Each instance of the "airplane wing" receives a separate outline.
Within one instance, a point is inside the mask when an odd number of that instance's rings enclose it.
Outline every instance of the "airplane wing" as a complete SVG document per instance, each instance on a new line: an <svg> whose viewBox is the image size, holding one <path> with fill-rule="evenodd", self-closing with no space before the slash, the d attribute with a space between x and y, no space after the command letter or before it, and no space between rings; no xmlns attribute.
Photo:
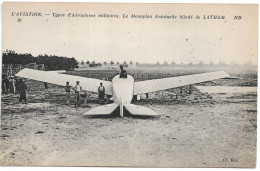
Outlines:
<svg viewBox="0 0 260 171"><path fill-rule="evenodd" d="M81 77L77 76L62 74L60 74L56 72L52 72L36 70L25 68L16 74L16 76L30 79L44 82L58 85L65 86L67 81L69 81L70 85L73 86L76 84L76 81L80 81L80 85L81 85L83 90L89 91L97 93L98 92L98 88L100 84L100 82L102 82L104 87L105 87L105 94L110 95L112 95L112 84L110 81L106 81L90 78Z"/></svg>
<svg viewBox="0 0 260 171"><path fill-rule="evenodd" d="M222 78L225 78L231 76L223 71L219 71L217 72L212 72L199 74L183 76L166 78L150 80L142 81L138 82L134 82L134 95L142 94L151 92L163 90L173 88L175 88L187 85L194 84L198 83L205 82Z"/></svg>

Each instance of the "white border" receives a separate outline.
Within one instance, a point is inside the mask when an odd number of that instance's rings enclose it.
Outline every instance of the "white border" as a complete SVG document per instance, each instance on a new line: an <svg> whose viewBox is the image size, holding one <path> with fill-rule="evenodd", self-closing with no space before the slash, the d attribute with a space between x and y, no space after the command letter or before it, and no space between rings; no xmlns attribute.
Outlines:
<svg viewBox="0 0 260 171"><path fill-rule="evenodd" d="M6 0L9 2L100 2L123 3L199 3L222 4L258 4L259 6L259 0L131 0L133 1L127 0L123 1L123 0L88 0L77 0L75 1L69 0L18 0ZM47 170L56 171L66 171L70 170L85 171L86 169L91 171L93 170L97 171L104 170L112 171L120 169L127 170L140 170L144 171L149 169L149 171L160 170L166 170L173 169L171 168L122 168L116 167L118 168L112 167L1 167L0 165L0 170L3 171L43 171ZM173 168L175 170L193 170L198 171L202 169L203 170L210 170L208 169L217 170L223 170L226 168L177 168ZM0 24L1 29L2 27L2 4L4 3L1 3L0 14L1 21ZM258 45L259 43L259 24L260 18L258 13L258 15ZM256 168L259 168L259 157L257 154L257 163ZM1 31L0 38L1 38L0 45L2 51L2 33ZM259 111L259 95L258 93L257 111ZM257 153L258 155L260 151L258 147L259 147L259 143L257 143ZM259 118L257 118L257 122L258 128L259 128ZM229 171L238 170L231 168L233 169L228 169ZM260 51L259 45L258 48L258 55ZM0 72L2 69L2 65L0 65ZM259 134L257 134L257 138L259 141ZM243 171L246 170L253 170L251 169L243 169ZM260 65L259 59L258 61L258 66L260 66L259 63ZM2 52L1 54L1 61L2 59ZM258 85L260 83L258 78ZM259 74L259 69L258 71L258 76ZM258 131L259 129L257 129L257 133ZM1 124L1 119L0 122Z"/></svg>

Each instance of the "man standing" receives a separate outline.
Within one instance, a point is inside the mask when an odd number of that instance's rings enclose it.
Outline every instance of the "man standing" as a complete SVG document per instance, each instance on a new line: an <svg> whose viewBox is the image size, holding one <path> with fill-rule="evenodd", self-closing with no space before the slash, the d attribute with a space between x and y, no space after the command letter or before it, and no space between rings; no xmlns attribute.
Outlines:
<svg viewBox="0 0 260 171"><path fill-rule="evenodd" d="M6 90L5 78L6 80L6 75L3 74L2 77L2 92L4 95L7 91Z"/></svg>
<svg viewBox="0 0 260 171"><path fill-rule="evenodd" d="M10 79L10 91L11 93L15 93L16 91L15 84L15 80L13 76L11 76Z"/></svg>
<svg viewBox="0 0 260 171"><path fill-rule="evenodd" d="M44 83L45 91L49 90L48 89L48 85L45 81Z"/></svg>
<svg viewBox="0 0 260 171"><path fill-rule="evenodd" d="M105 88L102 84L102 83L101 81L99 88L98 86L99 98L99 103L103 103L104 99L105 92Z"/></svg>
<svg viewBox="0 0 260 171"><path fill-rule="evenodd" d="M81 87L79 84L79 80L78 82L77 80L76 85L73 89L75 92L75 102L74 100L75 104L75 108L77 104L79 107L80 105L80 92L82 88Z"/></svg>
<svg viewBox="0 0 260 171"><path fill-rule="evenodd" d="M19 80L15 75L15 83L16 93L19 93Z"/></svg>
<svg viewBox="0 0 260 171"><path fill-rule="evenodd" d="M27 98L26 100L27 96L26 98L27 90L27 84L26 86L24 79L21 83L20 88L20 99L19 99L21 103L23 99L24 100L26 105L27 103Z"/></svg>
<svg viewBox="0 0 260 171"><path fill-rule="evenodd" d="M4 79L5 91L6 94L8 94L9 90L9 86L10 82L8 77L7 75Z"/></svg>
<svg viewBox="0 0 260 171"><path fill-rule="evenodd" d="M22 83L22 78L18 78L17 81L17 87L16 85L17 89L17 92L20 93L20 87Z"/></svg>
<svg viewBox="0 0 260 171"><path fill-rule="evenodd" d="M66 83L65 89L66 93L66 104L69 104L70 106L70 101L71 97L70 93L71 87L69 84L68 80Z"/></svg>

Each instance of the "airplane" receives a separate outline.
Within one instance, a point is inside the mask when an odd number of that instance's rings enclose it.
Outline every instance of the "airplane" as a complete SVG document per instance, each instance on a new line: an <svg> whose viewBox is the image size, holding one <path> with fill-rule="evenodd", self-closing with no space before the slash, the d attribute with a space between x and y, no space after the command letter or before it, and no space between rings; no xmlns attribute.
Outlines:
<svg viewBox="0 0 260 171"><path fill-rule="evenodd" d="M70 75L63 74L60 72L53 72L36 70L25 68L16 74L16 76L58 85L65 86L67 81L71 83L76 83L76 81L80 81L80 85L82 86L82 90L98 93L98 88L101 81L105 89L105 95L112 95L114 103L101 106L91 109L83 114L86 116L101 115L109 115L113 113L119 106L120 110L120 116L123 117L125 108L131 115L144 116L158 116L159 114L148 108L142 106L131 104L132 99L134 95L139 95L147 93L179 87L187 85L199 83L206 82L218 79L227 78L231 78L230 75L223 71L211 72L199 74L190 75L157 79L141 81L135 82L133 77L127 73L127 78L121 78L117 74L111 81L107 81L96 79Z"/></svg>

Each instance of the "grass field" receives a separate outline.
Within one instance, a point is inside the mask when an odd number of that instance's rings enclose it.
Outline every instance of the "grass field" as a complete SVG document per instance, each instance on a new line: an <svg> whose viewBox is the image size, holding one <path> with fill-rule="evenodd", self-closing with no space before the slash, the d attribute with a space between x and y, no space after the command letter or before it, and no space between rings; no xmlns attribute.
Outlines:
<svg viewBox="0 0 260 171"><path fill-rule="evenodd" d="M116 112L114 116L92 118L83 116L84 112L101 105L97 104L97 94L92 93L87 106L76 107L65 105L65 92L63 87L49 84L49 90L44 92L44 84L38 81L26 80L29 90L28 94L29 104L25 105L18 102L18 94L2 95L1 102L0 165L59 166L120 166L173 167L255 167L256 157L257 111L257 92L216 93L211 94L199 91L194 85L193 94L188 94L184 86L182 94L179 88L150 93L148 99L144 97L135 103L149 108L160 114L160 117L154 118L120 117ZM138 81L142 80L223 70L231 75L245 78L241 80L219 80L215 82L199 84L201 86L209 86L213 85L217 87L224 86L257 86L257 68L225 68L177 67L175 68L127 68L127 72L133 76ZM71 71L66 74L102 79L112 77L117 74L120 70L114 69L97 68L79 72ZM173 92L178 94L178 98L170 96Z"/></svg>
<svg viewBox="0 0 260 171"><path fill-rule="evenodd" d="M144 80L164 78L169 77L173 77L187 75L203 73L208 72L220 71L224 71L234 77L240 77L244 79L242 80L236 80L231 84L234 86L238 84L236 83L241 83L249 81L256 80L257 78L257 68L255 67L249 68L251 67L237 67L227 66L223 67L211 66L212 67L206 66L201 67L199 66L187 66L179 67L181 66L178 66L174 67L147 67L143 68L139 67L133 68L126 68L128 74L132 75L134 77L135 81L140 81ZM113 68L94 68L96 69L89 68L88 70L82 71L69 71L65 74L75 75L85 77L101 79L108 78L112 78L119 73L119 69Z"/></svg>

